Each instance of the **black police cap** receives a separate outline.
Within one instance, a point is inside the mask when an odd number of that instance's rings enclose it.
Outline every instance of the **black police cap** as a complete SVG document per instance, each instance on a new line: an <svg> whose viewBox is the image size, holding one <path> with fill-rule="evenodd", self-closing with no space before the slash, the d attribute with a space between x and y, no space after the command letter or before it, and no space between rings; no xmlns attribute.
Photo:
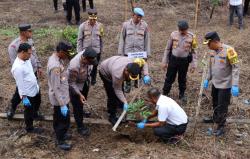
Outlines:
<svg viewBox="0 0 250 159"><path fill-rule="evenodd" d="M204 44L208 44L210 40L211 41L220 41L220 38L217 32L215 31L211 31L213 32L209 32L205 35L205 39L203 43Z"/></svg>
<svg viewBox="0 0 250 159"><path fill-rule="evenodd" d="M31 25L29 24L19 24L18 27L20 31L26 31L30 29L31 29Z"/></svg>
<svg viewBox="0 0 250 159"><path fill-rule="evenodd" d="M70 54L70 52L71 52L73 48L72 44L66 41L60 41L57 46L56 49L57 52L62 51L66 53L66 54Z"/></svg>

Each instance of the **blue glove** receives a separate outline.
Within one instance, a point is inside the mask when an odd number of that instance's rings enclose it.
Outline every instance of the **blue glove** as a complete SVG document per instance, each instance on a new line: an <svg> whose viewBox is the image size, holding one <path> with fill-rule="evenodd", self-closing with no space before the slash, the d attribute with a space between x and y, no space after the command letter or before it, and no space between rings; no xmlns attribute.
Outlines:
<svg viewBox="0 0 250 159"><path fill-rule="evenodd" d="M145 75L143 79L144 83L145 84L150 84L151 83L151 79L150 76L146 75L146 77Z"/></svg>
<svg viewBox="0 0 250 159"><path fill-rule="evenodd" d="M28 98L26 97L25 96L22 100L24 106L29 107L31 107L31 104Z"/></svg>
<svg viewBox="0 0 250 159"><path fill-rule="evenodd" d="M65 118L67 115L69 110L67 106L65 105L59 108L61 109L61 113Z"/></svg>
<svg viewBox="0 0 250 159"><path fill-rule="evenodd" d="M147 119L145 119L141 121L144 123L147 123Z"/></svg>
<svg viewBox="0 0 250 159"><path fill-rule="evenodd" d="M239 87L235 85L233 87L232 85L231 92L233 96L238 96L239 94Z"/></svg>
<svg viewBox="0 0 250 159"><path fill-rule="evenodd" d="M137 128L142 129L145 127L145 123L143 122L139 122L141 123L137 123Z"/></svg>
<svg viewBox="0 0 250 159"><path fill-rule="evenodd" d="M204 80L203 84L203 88L206 89L208 89L209 81L208 80Z"/></svg>
<svg viewBox="0 0 250 159"><path fill-rule="evenodd" d="M129 106L126 102L123 106L123 110L127 111Z"/></svg>

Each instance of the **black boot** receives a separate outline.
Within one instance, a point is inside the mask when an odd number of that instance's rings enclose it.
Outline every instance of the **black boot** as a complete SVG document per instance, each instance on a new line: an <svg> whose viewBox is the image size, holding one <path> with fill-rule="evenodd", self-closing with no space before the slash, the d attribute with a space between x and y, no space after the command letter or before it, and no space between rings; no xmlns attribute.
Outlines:
<svg viewBox="0 0 250 159"><path fill-rule="evenodd" d="M204 123L214 123L213 117L209 116L211 117L204 117L203 120Z"/></svg>
<svg viewBox="0 0 250 159"><path fill-rule="evenodd" d="M40 121L45 119L45 117L38 111L36 112L35 112L33 117L35 121L36 120L40 120Z"/></svg>
<svg viewBox="0 0 250 159"><path fill-rule="evenodd" d="M15 114L15 110L12 109L14 108L10 108L7 112L6 114L8 115L6 115L8 120L14 119L13 118L13 117Z"/></svg>
<svg viewBox="0 0 250 159"><path fill-rule="evenodd" d="M40 134L44 132L44 129L35 127L36 128L33 127L31 128L26 128L27 133L31 133Z"/></svg>
<svg viewBox="0 0 250 159"><path fill-rule="evenodd" d="M66 151L70 150L72 147L72 145L65 142L66 141L61 140L60 141L56 141L58 142L56 143L58 148L59 148Z"/></svg>
<svg viewBox="0 0 250 159"><path fill-rule="evenodd" d="M184 103L187 103L187 98L184 93L180 93L179 95L179 99Z"/></svg>
<svg viewBox="0 0 250 159"><path fill-rule="evenodd" d="M72 136L71 134L65 133L64 138L63 136L63 140L71 140Z"/></svg>
<svg viewBox="0 0 250 159"><path fill-rule="evenodd" d="M90 129L85 126L84 126L80 128L78 128L78 133L82 136L89 136L90 134Z"/></svg>
<svg viewBox="0 0 250 159"><path fill-rule="evenodd" d="M115 125L116 121L117 123L118 117L117 119L116 115L110 115L109 118L109 122L113 125Z"/></svg>
<svg viewBox="0 0 250 159"><path fill-rule="evenodd" d="M218 126L217 130L214 131L214 135L218 137L223 135L225 133L224 130L224 126Z"/></svg>

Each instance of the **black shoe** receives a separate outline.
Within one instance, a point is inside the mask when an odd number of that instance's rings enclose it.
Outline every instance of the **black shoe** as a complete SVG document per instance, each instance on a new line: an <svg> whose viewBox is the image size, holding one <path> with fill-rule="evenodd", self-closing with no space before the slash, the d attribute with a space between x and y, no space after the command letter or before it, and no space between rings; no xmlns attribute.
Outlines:
<svg viewBox="0 0 250 159"><path fill-rule="evenodd" d="M13 118L14 114L15 116L15 112L11 107L7 112L6 114L8 115L6 115L8 120L14 119Z"/></svg>
<svg viewBox="0 0 250 159"><path fill-rule="evenodd" d="M33 115L34 120L40 120L40 121L45 119L45 117L39 112L34 113L34 117Z"/></svg>
<svg viewBox="0 0 250 159"><path fill-rule="evenodd" d="M26 129L27 133L33 133L40 134L44 132L44 129L40 128L30 128Z"/></svg>
<svg viewBox="0 0 250 159"><path fill-rule="evenodd" d="M131 90L131 83L126 83L125 81L124 87L124 91L125 93L129 93Z"/></svg>
<svg viewBox="0 0 250 159"><path fill-rule="evenodd" d="M138 88L138 83L139 82L135 81L134 86L136 88Z"/></svg>
<svg viewBox="0 0 250 159"><path fill-rule="evenodd" d="M77 21L76 24L77 25L79 26L81 24L80 21Z"/></svg>
<svg viewBox="0 0 250 159"><path fill-rule="evenodd" d="M91 84L93 87L96 83L96 80L91 80Z"/></svg>
<svg viewBox="0 0 250 159"><path fill-rule="evenodd" d="M179 97L179 98L183 103L187 103L187 98L184 94L180 94Z"/></svg>
<svg viewBox="0 0 250 159"><path fill-rule="evenodd" d="M64 141L57 141L57 144L58 148L59 148L66 151L70 150L72 147L72 145L67 143Z"/></svg>
<svg viewBox="0 0 250 159"><path fill-rule="evenodd" d="M63 138L63 140L71 140L72 136L71 134L66 133Z"/></svg>
<svg viewBox="0 0 250 159"><path fill-rule="evenodd" d="M73 23L71 21L67 21L67 25L73 25Z"/></svg>
<svg viewBox="0 0 250 159"><path fill-rule="evenodd" d="M214 123L213 117L204 117L203 120L204 123Z"/></svg>
<svg viewBox="0 0 250 159"><path fill-rule="evenodd" d="M223 135L224 133L224 127L222 127L218 128L218 129L214 131L214 135L218 137Z"/></svg>
<svg viewBox="0 0 250 159"><path fill-rule="evenodd" d="M83 115L85 118L90 118L91 114L91 112L85 111L84 110Z"/></svg>
<svg viewBox="0 0 250 159"><path fill-rule="evenodd" d="M80 128L78 128L78 133L83 136L89 136L90 134L90 129L84 126Z"/></svg>
<svg viewBox="0 0 250 159"><path fill-rule="evenodd" d="M118 118L115 116L110 116L108 120L109 120L109 122L113 125L115 125L116 121L117 123Z"/></svg>

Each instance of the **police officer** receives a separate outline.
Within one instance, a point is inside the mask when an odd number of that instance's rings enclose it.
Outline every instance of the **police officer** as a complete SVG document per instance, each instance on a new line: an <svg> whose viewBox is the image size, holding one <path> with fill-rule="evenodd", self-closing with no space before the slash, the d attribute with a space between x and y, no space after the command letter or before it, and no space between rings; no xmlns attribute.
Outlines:
<svg viewBox="0 0 250 159"><path fill-rule="evenodd" d="M101 56L101 54L103 50L103 37L104 33L103 24L99 22L97 22L97 13L96 9L88 9L89 19L80 25L78 35L77 48L77 52L80 52L90 46L91 47L96 51L97 55L97 60L99 63ZM91 84L94 85L95 85L96 81L97 69L97 65L95 65L91 73Z"/></svg>
<svg viewBox="0 0 250 159"><path fill-rule="evenodd" d="M108 98L107 101L107 107L109 115L109 120L113 125L116 123L117 119L116 115L117 107L123 107L126 111L128 107L128 103L125 96L124 97L123 86L123 82L126 81L137 80L139 79L139 75L143 70L144 78L144 83L146 84L150 84L150 80L151 80L148 74L148 67L147 63L144 63L144 65L140 67L139 63L134 62L133 59L127 57L119 56L113 56L103 61L100 65L100 69L99 74L104 84L104 87Z"/></svg>
<svg viewBox="0 0 250 159"><path fill-rule="evenodd" d="M70 62L68 69L68 73L69 89L71 102L73 106L73 111L75 119L78 129L78 133L83 136L89 135L90 134L90 130L83 123L83 118L84 114L83 107L84 104L87 99L90 84L90 73L92 70L93 64L96 65L97 63L96 58L97 54L95 50L90 47L88 47L83 51L78 53Z"/></svg>
<svg viewBox="0 0 250 159"><path fill-rule="evenodd" d="M33 69L34 72L36 77L38 77L42 76L41 63L37 55L36 50L34 46L34 43L32 39L32 34L31 25L29 24L21 24L18 26L19 30L19 37L12 41L8 48L8 52L10 60L12 66L17 56L18 49L21 43L28 43L32 48L32 53L30 59ZM18 105L21 101L21 100L18 93L18 88L16 88L15 92L11 100L11 104L7 113L7 117L8 119L12 119L15 113L15 111ZM34 119L42 120L44 117L38 112L39 110L41 101L35 105ZM42 95L40 93L40 91L38 95Z"/></svg>
<svg viewBox="0 0 250 159"><path fill-rule="evenodd" d="M163 89L163 93L164 95L168 95L171 89L171 87L174 81L175 81L176 75L178 72L179 94L179 99L186 101L185 93L186 87L186 77L189 65L190 62L191 64L191 72L194 72L194 70L196 66L196 55L194 50L197 46L197 42L194 34L188 31L189 27L188 22L184 20L182 20L178 22L178 27L179 31L175 31L171 33L170 38L168 41L162 60L162 67L165 71L167 69L166 77Z"/></svg>
<svg viewBox="0 0 250 159"><path fill-rule="evenodd" d="M224 133L224 127L228 111L228 105L230 104L231 92L233 96L238 96L239 92L238 82L239 82L239 64L238 56L236 52L232 47L221 42L219 35L215 32L210 32L205 35L205 39L204 44L207 44L210 50L210 54L208 71L206 80L205 80L203 85L205 89L208 89L209 82L210 80L212 84L212 88L213 108L214 112L212 117L208 117L204 118L204 123L217 123L217 128L213 135L219 136Z"/></svg>
<svg viewBox="0 0 250 159"><path fill-rule="evenodd" d="M53 125L55 132L57 141L56 143L60 149L65 150L70 150L72 146L64 141L66 140L71 138L71 137L67 132L70 125L70 113L68 104L69 104L70 99L69 94L69 90L67 74L67 70L65 66L65 61L69 58L70 54L70 50L72 49L72 45L67 42L63 41L59 42L56 48L56 52L52 54L49 58L47 68L48 80L49 92L49 96L50 102L54 108L53 121Z"/></svg>
<svg viewBox="0 0 250 159"><path fill-rule="evenodd" d="M150 36L148 26L148 24L143 20L142 19L144 16L144 11L140 8L134 8L134 12L132 18L129 20L123 23L122 29L121 31L119 44L118 53L119 55L126 56L130 53L141 51L145 51L149 57L150 53L151 55L150 46Z"/></svg>
<svg viewBox="0 0 250 159"><path fill-rule="evenodd" d="M150 46L150 36L149 32L148 25L142 18L144 17L144 11L140 8L134 8L133 11L133 15L131 19L123 23L122 30L120 36L120 38L118 52L119 55L128 56L128 53L139 52L146 52L146 53L148 57L151 53ZM124 89L126 93L129 93L131 88L131 84L130 82L126 82L124 86L125 86ZM138 81L135 81L135 85L136 89L138 87L137 85ZM145 60L147 59L146 57Z"/></svg>
<svg viewBox="0 0 250 159"><path fill-rule="evenodd" d="M72 15L72 8L74 8L75 16L76 23L74 24L79 25L80 25L80 7L79 0L66 0L67 16L66 14L67 24L69 25L73 25L72 21L71 23Z"/></svg>
<svg viewBox="0 0 250 159"><path fill-rule="evenodd" d="M43 130L39 128L34 128L33 123L34 116L33 115L34 111L38 106L36 105L40 105L41 97L39 92L39 88L38 84L37 79L33 71L33 68L30 59L32 52L32 46L27 43L23 43L18 46L18 50L17 51L18 53L16 59L15 59L12 67L11 72L16 82L16 83L18 90L19 99L22 100L25 109L24 112L24 118L26 126L26 131L29 133L41 133Z"/></svg>
<svg viewBox="0 0 250 159"><path fill-rule="evenodd" d="M82 0L82 4L83 12L87 11L86 10L86 0ZM88 0L90 8L93 9L94 7L93 0Z"/></svg>

